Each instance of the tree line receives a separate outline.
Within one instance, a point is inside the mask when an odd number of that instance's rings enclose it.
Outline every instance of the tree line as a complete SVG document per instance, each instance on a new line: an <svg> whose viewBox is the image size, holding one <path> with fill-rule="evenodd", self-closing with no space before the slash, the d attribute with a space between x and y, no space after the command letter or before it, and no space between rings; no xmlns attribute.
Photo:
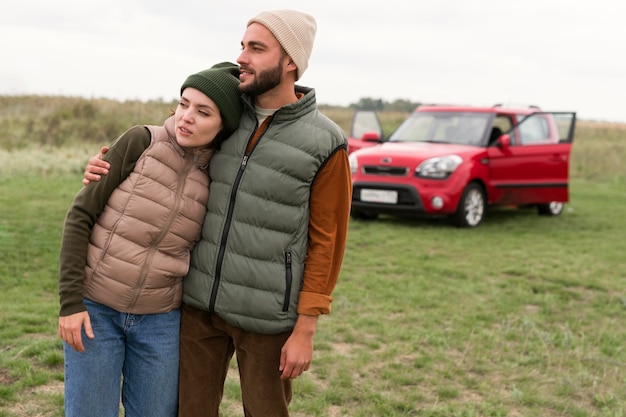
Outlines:
<svg viewBox="0 0 626 417"><path fill-rule="evenodd" d="M379 99L366 97L361 99L356 103L349 104L349 107L355 109L362 109L380 111L407 112L411 112L422 103L403 99L397 99L391 102L378 98Z"/></svg>

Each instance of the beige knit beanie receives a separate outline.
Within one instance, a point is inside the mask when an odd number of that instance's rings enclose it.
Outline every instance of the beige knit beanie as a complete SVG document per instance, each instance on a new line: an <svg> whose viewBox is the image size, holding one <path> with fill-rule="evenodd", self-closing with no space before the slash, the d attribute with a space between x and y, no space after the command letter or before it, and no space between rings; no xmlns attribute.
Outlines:
<svg viewBox="0 0 626 417"><path fill-rule="evenodd" d="M311 55L317 27L315 19L310 15L300 12L292 10L277 10L273 11L263 11L248 21L247 26L255 22L261 24L271 31L286 52L296 65L297 69L296 80L300 78L308 66L308 62Z"/></svg>

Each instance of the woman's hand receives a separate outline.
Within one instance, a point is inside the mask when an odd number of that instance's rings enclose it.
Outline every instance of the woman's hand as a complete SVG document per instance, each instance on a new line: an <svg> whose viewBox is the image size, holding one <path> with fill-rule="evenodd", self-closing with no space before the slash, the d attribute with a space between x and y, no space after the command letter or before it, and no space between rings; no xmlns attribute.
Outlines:
<svg viewBox="0 0 626 417"><path fill-rule="evenodd" d="M82 340L81 331L84 325L85 332L88 338L93 339L94 335L91 324L89 315L87 311L72 314L72 315L59 317L58 333L60 337L74 349L79 352L84 352L85 350Z"/></svg>

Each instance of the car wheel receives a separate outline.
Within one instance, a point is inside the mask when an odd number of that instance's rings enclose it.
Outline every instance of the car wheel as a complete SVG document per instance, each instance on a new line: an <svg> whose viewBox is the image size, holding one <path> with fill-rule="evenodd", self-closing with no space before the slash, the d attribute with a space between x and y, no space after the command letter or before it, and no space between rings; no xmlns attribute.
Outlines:
<svg viewBox="0 0 626 417"><path fill-rule="evenodd" d="M351 213L351 217L358 220L375 220L378 216L378 214L376 213L371 212L367 211L358 211L352 210Z"/></svg>
<svg viewBox="0 0 626 417"><path fill-rule="evenodd" d="M452 217L454 223L460 227L476 227L483 221L486 210L486 199L485 194L481 186L476 183L469 183L465 189L459 202L456 212Z"/></svg>
<svg viewBox="0 0 626 417"><path fill-rule="evenodd" d="M557 216L561 214L564 208L564 203L560 202L551 202L547 204L541 204L537 205L539 215L553 216Z"/></svg>

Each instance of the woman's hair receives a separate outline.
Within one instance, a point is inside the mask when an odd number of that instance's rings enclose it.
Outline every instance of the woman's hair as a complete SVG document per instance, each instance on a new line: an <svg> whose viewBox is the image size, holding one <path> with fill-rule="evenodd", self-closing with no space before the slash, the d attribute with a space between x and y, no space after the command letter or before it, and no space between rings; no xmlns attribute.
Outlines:
<svg viewBox="0 0 626 417"><path fill-rule="evenodd" d="M209 145L209 148L215 150L219 150L221 146L221 144L234 132L230 130L229 130L225 127L223 127L217 134L214 139Z"/></svg>

